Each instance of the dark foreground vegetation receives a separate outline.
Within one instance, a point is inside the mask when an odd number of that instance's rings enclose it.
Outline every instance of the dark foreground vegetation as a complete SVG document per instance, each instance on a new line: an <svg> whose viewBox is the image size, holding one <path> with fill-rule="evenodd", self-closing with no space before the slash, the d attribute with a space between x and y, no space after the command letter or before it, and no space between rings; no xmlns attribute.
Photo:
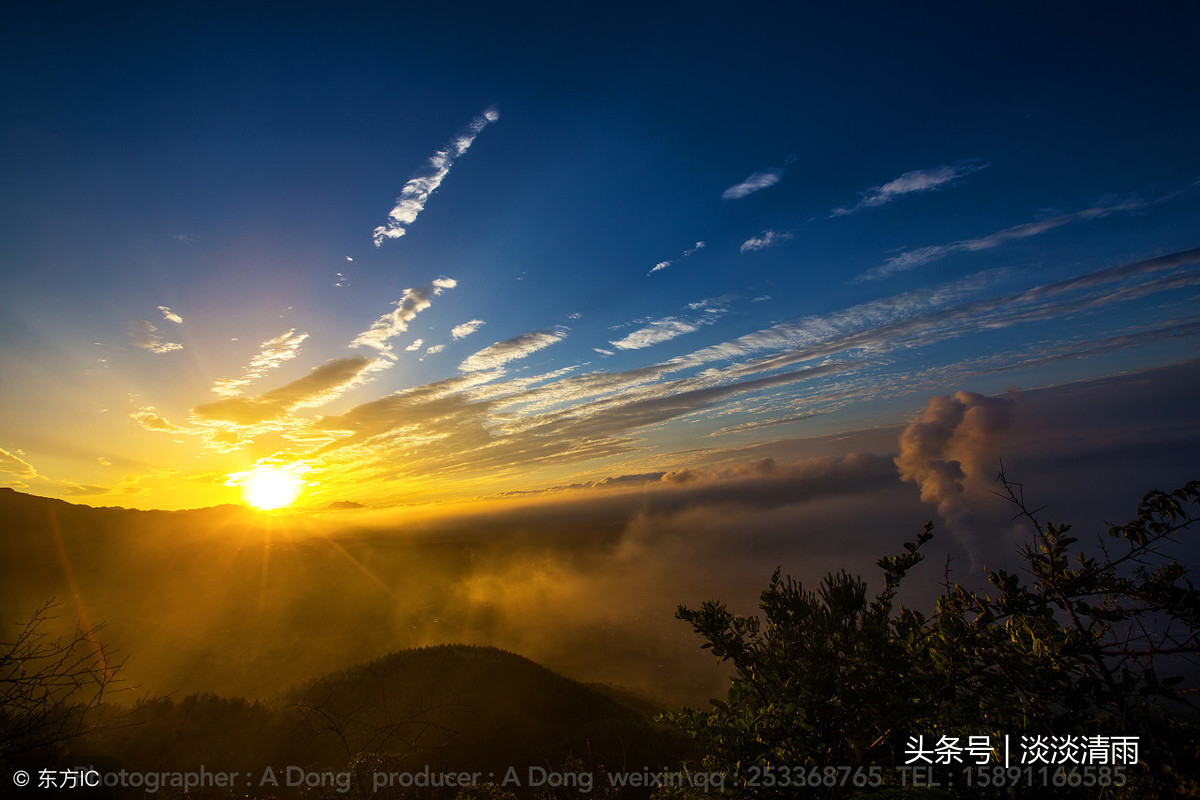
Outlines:
<svg viewBox="0 0 1200 800"><path fill-rule="evenodd" d="M664 715L649 701L609 687L580 684L515 655L490 648L455 645L404 651L311 681L267 703L208 695L138 700L120 686L119 669L102 651L102 630L54 640L42 633L45 609L0 644L0 796L16 793L10 778L18 768L30 771L29 796L66 796L69 792L39 787L39 769L92 766L101 773L222 771L239 775L237 784L186 789L161 778L157 788L71 790L78 797L377 797L382 798L729 797L1200 797L1200 719L1195 704L1200 644L1200 597L1176 548L1197 517L1200 483L1146 495L1132 520L1095 542L1079 542L1066 525L1042 524L1015 482L1000 483L1033 531L1020 573L986 570L987 589L968 589L949 581L929 613L901 606L896 599L904 577L921 562L932 525L898 555L880 559L881 587L872 594L863 580L844 572L827 576L814 590L776 573L760 597L761 616L739 617L716 601L678 611L732 673L729 693L709 709ZM475 786L436 785L435 774L476 774Z"/></svg>

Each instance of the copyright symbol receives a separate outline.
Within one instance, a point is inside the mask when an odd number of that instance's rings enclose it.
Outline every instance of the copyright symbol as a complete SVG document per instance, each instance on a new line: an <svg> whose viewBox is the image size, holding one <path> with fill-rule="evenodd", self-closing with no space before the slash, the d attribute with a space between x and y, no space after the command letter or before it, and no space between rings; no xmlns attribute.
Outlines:
<svg viewBox="0 0 1200 800"><path fill-rule="evenodd" d="M30 778L30 773L23 771L16 771L13 776L13 781L16 786L21 787L28 785Z"/></svg>

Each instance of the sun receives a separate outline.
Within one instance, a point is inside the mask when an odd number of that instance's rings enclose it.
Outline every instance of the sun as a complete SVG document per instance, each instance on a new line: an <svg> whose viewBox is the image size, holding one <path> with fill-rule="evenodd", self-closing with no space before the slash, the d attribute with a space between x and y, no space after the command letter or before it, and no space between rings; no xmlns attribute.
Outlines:
<svg viewBox="0 0 1200 800"><path fill-rule="evenodd" d="M293 472L283 468L257 467L252 471L246 474L241 481L243 497L248 504L260 510L274 510L291 505L299 496L304 486L304 481Z"/></svg>

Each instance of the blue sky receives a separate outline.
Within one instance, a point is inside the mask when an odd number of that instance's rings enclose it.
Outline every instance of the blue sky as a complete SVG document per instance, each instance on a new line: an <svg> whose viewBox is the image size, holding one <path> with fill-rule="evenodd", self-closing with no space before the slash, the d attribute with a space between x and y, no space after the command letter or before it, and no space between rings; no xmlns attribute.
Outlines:
<svg viewBox="0 0 1200 800"><path fill-rule="evenodd" d="M172 9L132 3L113 10L39 8L18 13L3 35L1 268L7 289L0 298L0 482L29 491L104 504L177 507L235 500L239 477L260 464L302 474L314 503L412 501L547 487L609 476L719 464L753 445L805 439L909 421L931 398L964 389L986 395L1092 379L1195 359L1200 328L1200 159L1194 51L1200 11L1179 2L1119 13L1071 2L1053 7L947 4L918 13L879 3L852 7L690 6L685 10L465 4L452 10L358 5L277 14L240 8Z"/></svg>

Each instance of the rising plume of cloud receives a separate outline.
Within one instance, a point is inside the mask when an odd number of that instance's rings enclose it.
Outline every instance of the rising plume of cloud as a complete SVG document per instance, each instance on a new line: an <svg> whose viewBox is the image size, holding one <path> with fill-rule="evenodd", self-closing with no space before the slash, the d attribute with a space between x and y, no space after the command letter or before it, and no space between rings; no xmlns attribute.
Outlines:
<svg viewBox="0 0 1200 800"><path fill-rule="evenodd" d="M933 168L909 171L882 185L873 187L861 193L859 202L852 206L834 209L829 217L845 216L854 214L864 209L883 206L908 195L942 189L956 185L963 177L986 168L990 165L971 162L960 162L956 164L946 164Z"/></svg>
<svg viewBox="0 0 1200 800"><path fill-rule="evenodd" d="M497 342L472 355L461 363L459 369L464 372L475 372L497 368L511 361L523 358L562 340L567 336L567 328L559 327L552 330L530 332L501 342Z"/></svg>
<svg viewBox="0 0 1200 800"><path fill-rule="evenodd" d="M460 340L476 332L481 326L485 324L484 320L473 319L469 321L456 326L451 330L452 340Z"/></svg>
<svg viewBox="0 0 1200 800"><path fill-rule="evenodd" d="M156 354L162 354L183 349L183 344L166 341L164 335L157 327L147 320L138 320L135 324L135 329L131 336L133 345Z"/></svg>
<svg viewBox="0 0 1200 800"><path fill-rule="evenodd" d="M706 247L705 241L697 241L692 248L686 250L677 258L659 262L646 274L649 275L667 268L678 262L689 258L701 249Z"/></svg>
<svg viewBox="0 0 1200 800"><path fill-rule="evenodd" d="M745 241L740 247L740 252L743 253L760 251L776 245L782 242L793 238L793 234L786 232L780 232L769 229Z"/></svg>
<svg viewBox="0 0 1200 800"><path fill-rule="evenodd" d="M724 199L739 199L774 185L782 179L785 169L777 167L772 167L763 170L754 172L742 181L726 189L720 196Z"/></svg>
<svg viewBox="0 0 1200 800"><path fill-rule="evenodd" d="M177 324L182 324L183 320L180 315L174 313L168 306L157 306L158 310L163 314L164 319Z"/></svg>
<svg viewBox="0 0 1200 800"><path fill-rule="evenodd" d="M296 357L303 342L309 337L309 333L296 333L294 329L290 329L260 344L261 351L253 357L240 378L228 378L216 380L211 391L224 396L233 396L239 394L242 388L262 376L267 372Z"/></svg>
<svg viewBox="0 0 1200 800"><path fill-rule="evenodd" d="M1001 436L1012 426L1014 403L1011 399L985 396L972 392L960 391L952 396L947 395L931 398L920 419L909 425L900 437L900 453L895 460L901 479L918 485L922 501L936 505L940 516L968 550L973 568L977 567L978 546L973 537L973 515L966 495L966 482L999 463L997 449Z"/></svg>
<svg viewBox="0 0 1200 800"><path fill-rule="evenodd" d="M427 168L420 174L410 179L402 189L385 225L375 228L373 235L374 244L377 248L387 239L401 238L424 208L431 194L440 186L456 159L468 150L479 133L489 124L499 118L499 112L490 108L471 121L466 130L452 141L429 158Z"/></svg>
<svg viewBox="0 0 1200 800"><path fill-rule="evenodd" d="M408 330L408 324L422 311L431 306L431 297L439 295L445 290L457 286L457 281L449 278L437 278L430 286L405 289L396 303L396 308L377 319L369 329L361 333L351 342L350 347L368 346L389 358L396 358L388 341Z"/></svg>

